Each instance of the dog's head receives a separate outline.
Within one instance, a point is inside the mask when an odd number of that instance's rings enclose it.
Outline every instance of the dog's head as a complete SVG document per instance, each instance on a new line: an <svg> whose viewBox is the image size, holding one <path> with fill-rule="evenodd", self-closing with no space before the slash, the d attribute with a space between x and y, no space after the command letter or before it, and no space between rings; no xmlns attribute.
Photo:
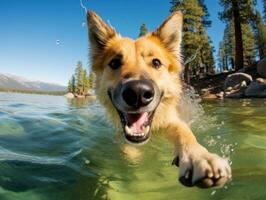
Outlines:
<svg viewBox="0 0 266 200"><path fill-rule="evenodd" d="M182 27L182 14L178 12L174 13L166 19L162 25L155 31L139 38L135 40L128 38L121 37L113 28L109 26L98 16L94 12L89 11L87 16L88 21L91 61L93 70L96 75L96 93L100 101L107 109L112 119L119 119L123 129L126 140L132 143L138 144L143 143L150 138L152 123L155 111L161 118L163 123L164 113L160 113L160 107L163 107L167 102L176 105L178 95L180 90L179 75L181 68L180 48Z"/></svg>

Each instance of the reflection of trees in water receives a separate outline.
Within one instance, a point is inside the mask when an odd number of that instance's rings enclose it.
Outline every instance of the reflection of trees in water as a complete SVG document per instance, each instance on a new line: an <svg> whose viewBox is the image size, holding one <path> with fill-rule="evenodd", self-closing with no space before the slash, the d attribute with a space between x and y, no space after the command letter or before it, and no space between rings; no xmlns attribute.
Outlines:
<svg viewBox="0 0 266 200"><path fill-rule="evenodd" d="M94 97L84 97L86 98L81 98L67 99L67 101L70 107L78 108L82 108L85 107L96 100L95 99Z"/></svg>

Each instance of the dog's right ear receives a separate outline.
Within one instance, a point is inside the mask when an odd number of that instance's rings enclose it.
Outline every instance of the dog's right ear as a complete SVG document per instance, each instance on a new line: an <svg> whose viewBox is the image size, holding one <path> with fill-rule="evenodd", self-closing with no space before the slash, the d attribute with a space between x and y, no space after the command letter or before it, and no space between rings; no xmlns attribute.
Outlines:
<svg viewBox="0 0 266 200"><path fill-rule="evenodd" d="M89 31L90 51L92 58L93 58L98 55L103 50L107 43L110 39L116 36L116 31L111 27L106 24L96 13L92 11L88 11L87 14L87 22Z"/></svg>

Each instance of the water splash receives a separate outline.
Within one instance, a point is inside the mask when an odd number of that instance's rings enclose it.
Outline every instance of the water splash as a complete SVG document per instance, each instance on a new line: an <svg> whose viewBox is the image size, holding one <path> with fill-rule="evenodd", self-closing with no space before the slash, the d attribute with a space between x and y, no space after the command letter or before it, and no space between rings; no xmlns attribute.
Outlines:
<svg viewBox="0 0 266 200"><path fill-rule="evenodd" d="M87 13L87 9L85 5L84 7L83 0L80 0L80 4L81 8L83 8L85 12L86 15Z"/></svg>
<svg viewBox="0 0 266 200"><path fill-rule="evenodd" d="M194 89L193 87L186 85L183 88L183 92L179 105L179 110L181 119L182 119L190 125L195 122L199 120L204 114L204 110L200 103L201 101L201 99Z"/></svg>
<svg viewBox="0 0 266 200"><path fill-rule="evenodd" d="M60 40L56 40L56 45L60 45L61 43L61 41Z"/></svg>

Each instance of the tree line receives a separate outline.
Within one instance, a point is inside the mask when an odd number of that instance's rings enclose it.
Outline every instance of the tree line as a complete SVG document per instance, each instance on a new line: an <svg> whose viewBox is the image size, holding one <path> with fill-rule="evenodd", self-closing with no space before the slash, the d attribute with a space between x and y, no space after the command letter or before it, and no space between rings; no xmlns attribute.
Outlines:
<svg viewBox="0 0 266 200"><path fill-rule="evenodd" d="M0 92L9 92L18 93L33 94L49 95L59 96L63 95L67 92L65 91L51 91L35 90L25 90L21 89L5 88L0 88Z"/></svg>
<svg viewBox="0 0 266 200"><path fill-rule="evenodd" d="M79 95L85 95L89 93L89 89L90 91L94 86L94 75L91 70L89 74L88 74L86 70L87 69L84 69L81 61L78 61L77 65L75 69L75 73L72 76L68 83L68 92Z"/></svg>
<svg viewBox="0 0 266 200"><path fill-rule="evenodd" d="M266 6L266 0L263 0L264 8L264 23L263 18L258 10L255 9L256 4L256 0L220 0L220 4L224 7L224 11L220 13L220 19L226 23L226 27L224 31L223 39L220 43L219 52L218 51L219 59L219 66L222 71L234 70L238 70L244 67L247 67L251 65L255 62L257 58L261 59L266 57L266 14L265 10Z"/></svg>
<svg viewBox="0 0 266 200"><path fill-rule="evenodd" d="M223 11L219 14L219 18L226 24L225 29L223 32L223 40L219 43L218 58L218 64L220 72L231 70L237 70L251 65L255 62L257 58L261 59L266 57L266 0L262 0L264 8L264 16L261 16L260 12L255 9L256 4L256 0L218 0L223 9ZM184 16L183 27L182 51L184 63L184 72L183 77L188 84L192 78L196 79L205 77L216 73L217 71L215 64L214 52L215 52L212 41L208 35L207 30L212 24L208 10L204 0L173 0L169 3L171 4L170 12L182 11ZM146 25L142 24L140 28L140 32L139 36L145 35L148 31Z"/></svg>

